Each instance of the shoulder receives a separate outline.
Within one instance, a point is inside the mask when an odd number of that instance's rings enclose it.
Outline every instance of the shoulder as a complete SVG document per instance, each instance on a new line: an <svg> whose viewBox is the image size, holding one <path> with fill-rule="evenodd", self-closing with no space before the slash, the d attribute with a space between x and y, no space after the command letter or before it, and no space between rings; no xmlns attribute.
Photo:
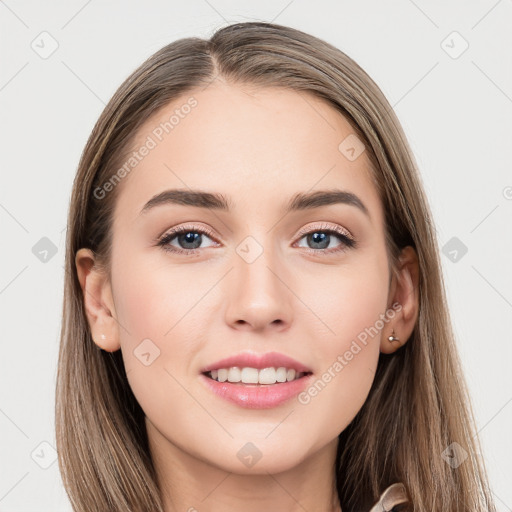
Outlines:
<svg viewBox="0 0 512 512"><path fill-rule="evenodd" d="M369 512L404 512L409 510L410 504L408 496L404 484L400 483L395 483L386 488L382 494L381 494L379 499L370 510Z"/></svg>

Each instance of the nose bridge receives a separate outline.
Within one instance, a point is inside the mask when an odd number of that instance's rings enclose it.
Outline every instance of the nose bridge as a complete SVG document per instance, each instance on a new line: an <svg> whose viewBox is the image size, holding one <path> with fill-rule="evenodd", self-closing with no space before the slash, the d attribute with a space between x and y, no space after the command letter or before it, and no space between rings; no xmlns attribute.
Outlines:
<svg viewBox="0 0 512 512"><path fill-rule="evenodd" d="M233 288L226 295L231 298L227 310L227 320L231 323L245 322L255 327L261 328L276 321L288 323L290 319L290 292L286 284L286 266L281 262L279 247L274 242L270 233L266 233L262 230L256 234L247 236L236 246L233 263L235 268L231 275L229 287Z"/></svg>
<svg viewBox="0 0 512 512"><path fill-rule="evenodd" d="M237 277L247 288L251 287L253 292L273 295L282 293L281 289L283 285L279 277L281 267L279 249L272 239L271 233L264 233L263 230L256 234L247 236L240 242L236 248L235 268Z"/></svg>

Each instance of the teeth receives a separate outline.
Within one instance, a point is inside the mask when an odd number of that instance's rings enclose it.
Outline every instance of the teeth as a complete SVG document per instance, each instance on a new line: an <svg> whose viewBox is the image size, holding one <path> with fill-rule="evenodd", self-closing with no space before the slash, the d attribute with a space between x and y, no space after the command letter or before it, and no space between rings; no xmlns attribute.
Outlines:
<svg viewBox="0 0 512 512"><path fill-rule="evenodd" d="M259 380L258 377L259 372L258 370L254 368L246 367L247 368L243 368L240 374L240 379L239 377L238 381L232 381L235 382L241 382L249 384L257 384Z"/></svg>
<svg viewBox="0 0 512 512"><path fill-rule="evenodd" d="M232 367L228 369L227 378L228 382L240 382L241 378L241 373L240 368L236 367Z"/></svg>
<svg viewBox="0 0 512 512"><path fill-rule="evenodd" d="M295 369L288 369L284 367L275 368L273 367L265 368L260 370L255 368L247 367L242 368L238 367L232 367L215 370L212 370L209 374L211 378L220 382L225 382L236 383L241 382L247 384L263 384L270 385L279 382L283 382L295 380L303 376L305 372L296 372Z"/></svg>

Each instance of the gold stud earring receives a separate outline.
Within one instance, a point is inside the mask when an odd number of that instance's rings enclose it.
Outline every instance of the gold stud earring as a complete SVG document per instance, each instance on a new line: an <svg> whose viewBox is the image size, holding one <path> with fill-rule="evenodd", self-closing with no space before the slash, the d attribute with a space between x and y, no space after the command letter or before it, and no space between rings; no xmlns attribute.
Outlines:
<svg viewBox="0 0 512 512"><path fill-rule="evenodd" d="M393 328L392 333L388 338L388 341L391 342L396 341L400 341L399 338L395 337L395 333Z"/></svg>

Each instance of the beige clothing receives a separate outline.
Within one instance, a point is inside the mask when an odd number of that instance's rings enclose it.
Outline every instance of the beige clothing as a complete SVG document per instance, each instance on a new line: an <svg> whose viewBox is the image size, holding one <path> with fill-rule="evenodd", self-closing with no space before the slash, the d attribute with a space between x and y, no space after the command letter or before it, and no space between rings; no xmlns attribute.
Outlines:
<svg viewBox="0 0 512 512"><path fill-rule="evenodd" d="M398 512L403 510L407 510L407 504L409 504L408 496L405 487L402 483L396 483L389 486L381 495L377 503L371 508L369 512Z"/></svg>

